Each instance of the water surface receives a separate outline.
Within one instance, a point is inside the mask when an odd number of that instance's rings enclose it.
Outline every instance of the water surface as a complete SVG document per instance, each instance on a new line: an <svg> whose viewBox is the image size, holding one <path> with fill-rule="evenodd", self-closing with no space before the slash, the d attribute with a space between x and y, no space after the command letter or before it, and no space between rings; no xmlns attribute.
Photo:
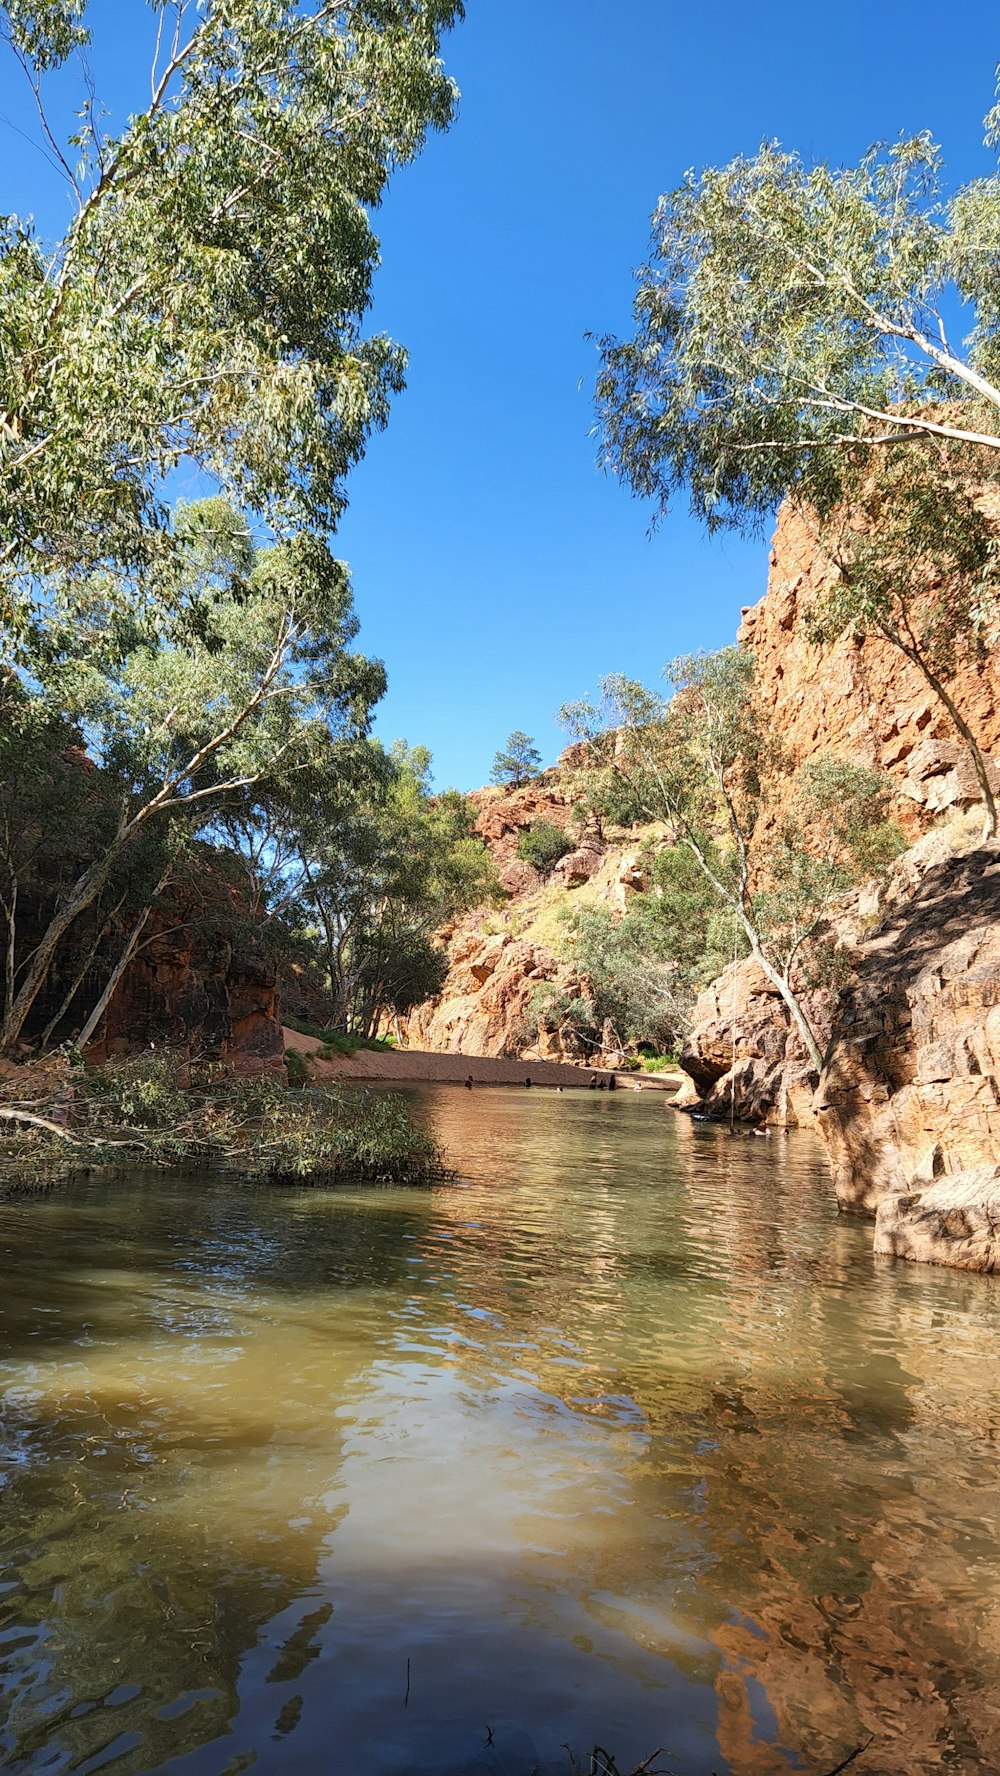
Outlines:
<svg viewBox="0 0 1000 1776"><path fill-rule="evenodd" d="M0 1767L13 1772L327 1772L351 1776L567 1776L567 1742L585 1764L594 1742L610 1747L624 1771L659 1744L680 1776L824 1772L872 1733L876 1743L851 1769L897 1776L1000 1769L999 1281L873 1260L870 1226L836 1217L824 1164L810 1139L740 1140L668 1112L659 1096L440 1088L411 1094L461 1167L462 1182L428 1192L247 1190L214 1178L93 1181L44 1200L0 1205Z"/></svg>

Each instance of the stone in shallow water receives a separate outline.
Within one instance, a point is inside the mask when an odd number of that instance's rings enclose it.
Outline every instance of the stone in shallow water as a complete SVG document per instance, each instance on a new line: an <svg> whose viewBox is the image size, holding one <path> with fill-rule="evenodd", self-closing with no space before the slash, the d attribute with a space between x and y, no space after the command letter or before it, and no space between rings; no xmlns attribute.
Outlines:
<svg viewBox="0 0 1000 1776"><path fill-rule="evenodd" d="M878 1254L990 1273L1000 1270L1000 1164L983 1166L934 1180L918 1190L885 1198L877 1210L874 1250Z"/></svg>

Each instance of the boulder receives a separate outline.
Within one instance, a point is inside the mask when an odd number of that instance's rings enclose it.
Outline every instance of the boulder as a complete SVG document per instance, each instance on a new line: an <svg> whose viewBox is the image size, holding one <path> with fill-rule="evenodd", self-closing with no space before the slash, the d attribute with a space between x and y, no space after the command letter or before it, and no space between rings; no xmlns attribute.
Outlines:
<svg viewBox="0 0 1000 1776"><path fill-rule="evenodd" d="M589 842L564 855L555 865L551 873L552 882L567 889L572 889L589 881L600 870L604 855L604 847Z"/></svg>
<svg viewBox="0 0 1000 1776"><path fill-rule="evenodd" d="M729 967L700 995L696 1003L691 1029L681 1051L680 1064L696 1086L704 1111L716 1118L769 1123L773 1126L810 1126L813 1122L811 1103L817 1077L783 1000L755 961L747 959ZM833 1004L828 995L816 993L806 999L814 1027L822 1031L828 1026Z"/></svg>
<svg viewBox="0 0 1000 1776"><path fill-rule="evenodd" d="M1000 1270L1000 1164L991 1164L945 1176L918 1189L884 1197L876 1211L874 1249L876 1254L988 1273Z"/></svg>

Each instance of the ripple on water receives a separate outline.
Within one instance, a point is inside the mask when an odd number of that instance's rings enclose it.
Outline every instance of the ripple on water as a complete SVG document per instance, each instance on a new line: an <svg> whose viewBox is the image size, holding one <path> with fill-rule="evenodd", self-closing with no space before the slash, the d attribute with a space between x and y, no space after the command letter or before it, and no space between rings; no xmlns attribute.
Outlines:
<svg viewBox="0 0 1000 1776"><path fill-rule="evenodd" d="M662 1743L682 1776L828 1768L874 1732L867 1769L897 1776L999 1769L1000 1375L996 1282L874 1263L868 1227L835 1216L823 1163L808 1138L752 1143L671 1115L656 1095L438 1090L411 1095L461 1168L463 1183L431 1191L250 1192L202 1179L88 1183L60 1197L0 1209L6 1258L0 1305L0 1764L12 1771L204 1772L357 1769L371 1776L566 1773L564 1745L610 1744L624 1769Z"/></svg>

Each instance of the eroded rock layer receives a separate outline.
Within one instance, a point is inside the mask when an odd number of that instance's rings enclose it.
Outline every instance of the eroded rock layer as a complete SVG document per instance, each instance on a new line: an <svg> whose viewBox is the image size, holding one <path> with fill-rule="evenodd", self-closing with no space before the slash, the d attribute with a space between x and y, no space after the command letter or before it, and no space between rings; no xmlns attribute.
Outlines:
<svg viewBox="0 0 1000 1776"><path fill-rule="evenodd" d="M773 728L794 767L824 752L879 769L891 776L900 794L899 819L914 837L943 814L961 811L979 800L974 775L966 750L959 744L949 717L919 671L893 646L877 637L857 638L850 632L822 650L807 640L807 617L834 571L819 553L809 523L788 504L780 512L772 547L766 597L756 606L745 609L738 639L755 654L758 685ZM950 687L986 753L1000 752L1000 661L985 651L981 659L962 668Z"/></svg>
<svg viewBox="0 0 1000 1776"><path fill-rule="evenodd" d="M997 1167L1000 1154L1000 850L992 845L944 862L928 870L910 901L891 916L860 951L850 985L838 1004L831 1045L815 1102L820 1127L831 1158L838 1201L843 1209L879 1215L886 1200L925 1192L924 1200L905 1211L899 1201L881 1217L880 1248L889 1250L889 1228L895 1227L902 1251L902 1228L908 1216L915 1226L937 1205L945 1218L961 1195L934 1186Z"/></svg>

